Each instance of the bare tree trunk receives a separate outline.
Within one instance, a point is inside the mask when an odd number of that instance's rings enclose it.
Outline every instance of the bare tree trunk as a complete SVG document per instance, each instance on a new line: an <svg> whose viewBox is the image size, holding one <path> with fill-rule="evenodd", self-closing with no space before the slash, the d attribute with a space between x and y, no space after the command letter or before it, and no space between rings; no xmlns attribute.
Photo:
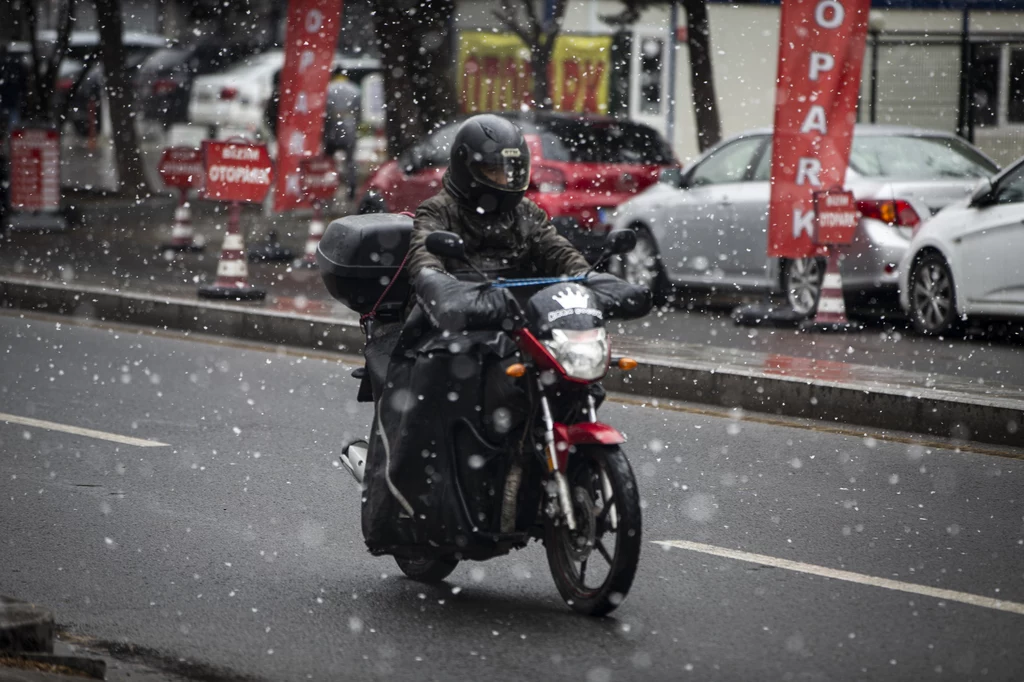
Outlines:
<svg viewBox="0 0 1024 682"><path fill-rule="evenodd" d="M121 193L138 196L147 193L148 187L141 160L132 112L133 100L133 89L125 67L125 53L123 45L123 27L120 0L96 0L97 16L99 27L101 56L105 74L105 84L114 136L113 140Z"/></svg>
<svg viewBox="0 0 1024 682"><path fill-rule="evenodd" d="M541 19L537 15L533 0L520 0L517 6L513 7L512 0L502 0L500 9L494 13L498 20L509 30L518 35L531 52L531 67L534 79L533 94L534 106L539 109L551 109L554 105L551 93L549 71L555 42L561 31L567 4L566 0L542 0L546 3L553 2L551 16ZM520 20L520 7L525 15L525 22Z"/></svg>
<svg viewBox="0 0 1024 682"><path fill-rule="evenodd" d="M687 40L691 67L691 87L695 111L699 148L702 152L719 142L722 136L715 92L711 57L710 30L706 0L683 0L682 4L687 14L688 36Z"/></svg>
<svg viewBox="0 0 1024 682"><path fill-rule="evenodd" d="M449 37L454 9L454 0L375 0L374 20L377 38L381 49L384 80L386 118L385 123L389 155L394 157L443 123L453 119L456 101L452 67L454 57Z"/></svg>

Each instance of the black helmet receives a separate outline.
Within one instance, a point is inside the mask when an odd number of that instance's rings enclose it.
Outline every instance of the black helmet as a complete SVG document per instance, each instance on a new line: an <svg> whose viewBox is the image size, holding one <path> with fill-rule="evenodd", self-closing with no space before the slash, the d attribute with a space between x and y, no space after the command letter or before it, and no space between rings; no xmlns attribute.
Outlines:
<svg viewBox="0 0 1024 682"><path fill-rule="evenodd" d="M530 180L530 153L524 137L519 128L507 119L491 114L481 114L467 119L458 130L451 147L449 168L443 179L445 189L464 207L481 214L505 213L513 210L523 198Z"/></svg>

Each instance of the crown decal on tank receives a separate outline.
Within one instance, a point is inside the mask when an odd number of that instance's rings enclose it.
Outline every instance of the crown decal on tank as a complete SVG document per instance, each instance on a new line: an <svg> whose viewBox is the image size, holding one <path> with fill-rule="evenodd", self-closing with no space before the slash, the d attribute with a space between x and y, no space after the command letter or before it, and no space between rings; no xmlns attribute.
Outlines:
<svg viewBox="0 0 1024 682"><path fill-rule="evenodd" d="M580 287L569 286L566 290L552 296L553 300L561 305L563 308L568 310L589 307L589 295L585 290Z"/></svg>

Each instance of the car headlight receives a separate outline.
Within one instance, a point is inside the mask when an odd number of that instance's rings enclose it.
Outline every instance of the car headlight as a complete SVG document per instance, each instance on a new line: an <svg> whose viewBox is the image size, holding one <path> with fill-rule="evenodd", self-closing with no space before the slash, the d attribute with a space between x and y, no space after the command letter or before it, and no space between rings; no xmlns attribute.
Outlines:
<svg viewBox="0 0 1024 682"><path fill-rule="evenodd" d="M543 342L558 363L569 377L584 380L594 380L604 376L609 362L609 349L606 330L602 328L581 331L556 329L552 331L552 338Z"/></svg>

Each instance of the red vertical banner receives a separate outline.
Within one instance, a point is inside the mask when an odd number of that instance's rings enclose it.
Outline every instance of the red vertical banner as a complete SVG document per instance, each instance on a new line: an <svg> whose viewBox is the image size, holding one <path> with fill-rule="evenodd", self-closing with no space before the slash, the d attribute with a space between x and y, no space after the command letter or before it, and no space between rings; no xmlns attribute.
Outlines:
<svg viewBox="0 0 1024 682"><path fill-rule="evenodd" d="M285 60L280 77L280 89L279 116L277 126L277 174L274 187L274 211L283 211L307 205L302 195L300 177L300 160L305 156L319 154L322 146L323 127L327 88L341 23L342 0L289 0L286 31Z"/></svg>
<svg viewBox="0 0 1024 682"><path fill-rule="evenodd" d="M813 255L817 250L814 193L843 185L848 164L860 86L870 0L782 0L782 7L772 166L772 186L769 219L768 256L799 258Z"/></svg>

